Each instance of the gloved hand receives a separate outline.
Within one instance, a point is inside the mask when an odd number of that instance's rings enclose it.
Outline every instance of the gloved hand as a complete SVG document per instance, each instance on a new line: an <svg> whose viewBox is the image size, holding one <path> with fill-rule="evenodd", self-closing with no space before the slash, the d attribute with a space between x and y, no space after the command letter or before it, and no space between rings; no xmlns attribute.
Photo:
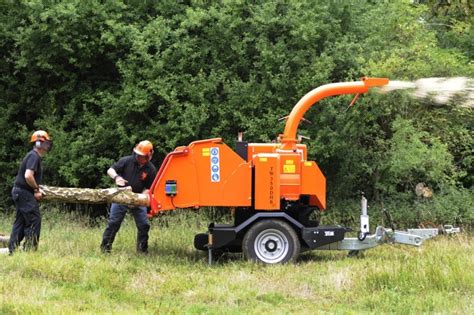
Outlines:
<svg viewBox="0 0 474 315"><path fill-rule="evenodd" d="M115 181L116 185L122 187L127 186L125 185L129 182L123 178L124 177L118 176L115 178Z"/></svg>

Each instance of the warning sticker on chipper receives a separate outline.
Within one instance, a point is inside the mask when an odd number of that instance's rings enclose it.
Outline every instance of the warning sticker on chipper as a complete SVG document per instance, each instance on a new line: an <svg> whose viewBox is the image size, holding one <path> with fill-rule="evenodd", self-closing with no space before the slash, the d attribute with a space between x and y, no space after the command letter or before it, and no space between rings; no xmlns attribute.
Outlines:
<svg viewBox="0 0 474 315"><path fill-rule="evenodd" d="M220 163L219 148L217 147L212 147L210 150L210 158L211 178L211 182L220 182Z"/></svg>

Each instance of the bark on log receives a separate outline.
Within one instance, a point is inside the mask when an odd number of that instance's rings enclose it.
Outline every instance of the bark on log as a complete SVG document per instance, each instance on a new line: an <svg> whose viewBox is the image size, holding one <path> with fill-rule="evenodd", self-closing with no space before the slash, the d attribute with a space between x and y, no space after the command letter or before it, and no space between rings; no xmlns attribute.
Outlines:
<svg viewBox="0 0 474 315"><path fill-rule="evenodd" d="M101 189L79 188L59 187L40 185L40 189L42 193L43 197L42 201L49 202L74 203L99 204L104 203L117 203L132 206L150 206L149 194L134 193L128 188L115 188Z"/></svg>
<svg viewBox="0 0 474 315"><path fill-rule="evenodd" d="M9 242L9 236L1 235L0 236L0 243L5 243L5 244Z"/></svg>

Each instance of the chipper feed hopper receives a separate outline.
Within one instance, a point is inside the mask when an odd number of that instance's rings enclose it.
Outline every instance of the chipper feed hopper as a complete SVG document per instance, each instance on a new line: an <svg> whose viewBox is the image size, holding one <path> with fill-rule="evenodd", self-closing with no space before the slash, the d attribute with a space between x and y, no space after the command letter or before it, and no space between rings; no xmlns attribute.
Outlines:
<svg viewBox="0 0 474 315"><path fill-rule="evenodd" d="M213 251L243 252L247 259L270 264L283 263L294 260L303 250L321 249L363 250L389 241L420 246L423 236L385 229L379 226L373 236L369 234L368 218L366 208L362 207L361 226L358 238L346 238L345 234L351 229L340 226L320 226L318 222L309 219L312 211L323 211L326 207L326 179L315 161L307 160L307 146L297 140L297 128L305 113L316 102L326 97L345 94L355 94L354 102L361 93L366 93L372 87L380 87L388 84L389 80L384 78L362 78L362 81L327 84L310 91L295 106L287 118L284 134L279 135L277 143L250 143L238 141L234 151L219 138L196 141L186 146L178 147L166 156L157 174L150 192L151 216L177 208L195 208L211 206L229 207L233 209L234 223L230 225L210 223L207 233L197 234L194 242L197 249L209 251L210 261Z"/></svg>

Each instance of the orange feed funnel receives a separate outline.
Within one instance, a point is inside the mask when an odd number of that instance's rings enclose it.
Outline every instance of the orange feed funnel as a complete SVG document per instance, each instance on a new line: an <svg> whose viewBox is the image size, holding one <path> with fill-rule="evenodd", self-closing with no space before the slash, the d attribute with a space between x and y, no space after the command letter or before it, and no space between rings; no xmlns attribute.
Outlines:
<svg viewBox="0 0 474 315"><path fill-rule="evenodd" d="M152 214L177 208L196 208L204 206L251 206L251 165L240 157L219 138L195 141L188 146L179 147L167 155L160 168L150 191Z"/></svg>

